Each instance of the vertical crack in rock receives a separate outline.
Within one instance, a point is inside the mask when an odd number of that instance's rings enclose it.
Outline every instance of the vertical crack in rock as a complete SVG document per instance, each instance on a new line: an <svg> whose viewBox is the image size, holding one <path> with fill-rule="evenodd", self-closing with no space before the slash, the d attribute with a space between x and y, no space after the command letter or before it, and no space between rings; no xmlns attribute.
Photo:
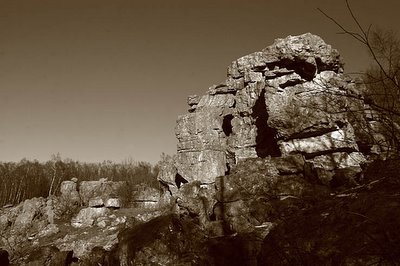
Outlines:
<svg viewBox="0 0 400 266"><path fill-rule="evenodd" d="M277 130L268 126L267 122L268 120L268 115L265 98L265 89L263 89L253 108L252 116L255 120L255 124L257 129L256 144L256 152L258 157L263 158L269 156L276 157L281 156L280 150L276 140Z"/></svg>

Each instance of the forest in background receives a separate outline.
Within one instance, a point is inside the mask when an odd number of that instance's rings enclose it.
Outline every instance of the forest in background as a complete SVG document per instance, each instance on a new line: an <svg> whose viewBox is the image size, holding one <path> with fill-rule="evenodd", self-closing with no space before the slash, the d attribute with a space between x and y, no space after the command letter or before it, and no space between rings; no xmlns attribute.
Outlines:
<svg viewBox="0 0 400 266"><path fill-rule="evenodd" d="M76 178L80 181L98 180L101 178L106 178L110 181L125 181L132 186L137 184L141 184L152 187L159 188L159 184L157 180L158 170L158 165L154 166L146 162L138 162L131 160L127 160L121 163L117 163L110 161L105 161L101 163L87 163L71 160L73 159L62 159L60 155L53 155L50 161L42 163L36 160L32 160L23 159L19 162L0 162L0 181L1 185L0 194L0 207L9 204L16 204L27 199L35 197L46 197L52 195L58 195L61 183L66 180Z"/></svg>

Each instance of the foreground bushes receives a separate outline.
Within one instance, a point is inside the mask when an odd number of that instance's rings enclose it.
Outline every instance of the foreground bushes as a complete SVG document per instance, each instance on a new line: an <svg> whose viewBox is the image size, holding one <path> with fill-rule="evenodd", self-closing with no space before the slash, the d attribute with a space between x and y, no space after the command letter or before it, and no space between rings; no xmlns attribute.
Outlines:
<svg viewBox="0 0 400 266"><path fill-rule="evenodd" d="M400 177L399 172L400 160L391 160L389 161L378 161L370 165L366 171L363 179L358 186L325 193L319 193L317 198L313 192L297 200L297 206L283 205L278 212L282 217L275 217L277 225L264 240L261 253L258 258L260 265L400 265L400 234L398 229L400 225Z"/></svg>
<svg viewBox="0 0 400 266"><path fill-rule="evenodd" d="M158 188L157 173L158 175L158 167L144 162L139 162L129 161L121 163L116 163L109 161L105 161L102 163L84 163L67 159L63 159L58 155L44 163L24 159L17 163L13 162L0 162L0 181L1 185L0 194L0 207L9 204L15 204L32 197L45 197L56 194L59 192L61 182L76 177L79 181L88 180L97 180L100 178L107 178L111 181L126 181L131 185L143 183L148 186Z"/></svg>

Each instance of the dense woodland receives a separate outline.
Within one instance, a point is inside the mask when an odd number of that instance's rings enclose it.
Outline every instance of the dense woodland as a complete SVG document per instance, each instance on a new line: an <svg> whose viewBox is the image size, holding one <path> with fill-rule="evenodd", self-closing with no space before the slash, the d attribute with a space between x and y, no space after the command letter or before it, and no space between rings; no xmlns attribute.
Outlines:
<svg viewBox="0 0 400 266"><path fill-rule="evenodd" d="M62 159L58 154L50 160L44 163L23 159L19 162L0 162L0 181L1 185L0 194L0 207L9 204L15 204L27 199L35 197L46 197L50 195L58 195L61 182L65 180L76 178L80 181L87 180L97 180L101 178L106 178L111 181L127 181L129 185L142 184L149 186L158 188L157 173L158 175L158 167L145 162L137 162L130 160L120 163L116 163L109 161L105 161L101 163L85 163L68 159Z"/></svg>

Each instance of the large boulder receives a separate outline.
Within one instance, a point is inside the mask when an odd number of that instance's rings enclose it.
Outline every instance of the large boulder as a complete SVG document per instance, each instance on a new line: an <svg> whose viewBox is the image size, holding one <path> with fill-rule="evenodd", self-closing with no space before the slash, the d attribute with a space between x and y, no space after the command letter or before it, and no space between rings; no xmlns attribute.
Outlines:
<svg viewBox="0 0 400 266"><path fill-rule="evenodd" d="M78 179L74 178L71 180L67 180L62 182L60 188L61 198L66 201L70 202L71 205L79 205L80 203L80 198L79 193L77 190L77 180Z"/></svg>

